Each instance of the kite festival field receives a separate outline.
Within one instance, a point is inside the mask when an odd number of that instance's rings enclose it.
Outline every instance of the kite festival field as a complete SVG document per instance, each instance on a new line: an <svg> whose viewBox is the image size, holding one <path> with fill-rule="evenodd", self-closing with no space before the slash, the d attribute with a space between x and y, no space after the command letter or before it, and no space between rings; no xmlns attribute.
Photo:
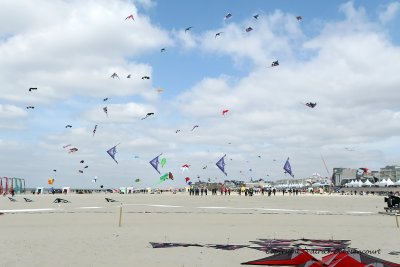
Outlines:
<svg viewBox="0 0 400 267"><path fill-rule="evenodd" d="M320 239L351 239L350 247L365 250L376 251L373 256L399 263L400 255L394 255L393 251L399 251L400 230L396 225L395 216L381 214L385 205L383 196L344 196L334 195L264 196L260 195L249 197L234 194L230 196L190 196L186 193L142 194L123 195L98 193L85 195L15 195L16 202L12 202L6 197L0 197L0 236L1 266L161 266L165 267L228 266L241 266L242 262L258 259L267 256L264 252L248 248L243 248L231 251L202 246L163 248L152 248L150 242L184 243L201 245L218 244L251 245L250 241L260 239L297 239L301 238ZM51 203L58 197L71 201L71 203ZM120 204L123 202L121 224L119 228ZM109 203L105 201L105 196L120 201ZM33 200L29 203L24 201L23 196ZM323 255L315 255L318 259Z"/></svg>

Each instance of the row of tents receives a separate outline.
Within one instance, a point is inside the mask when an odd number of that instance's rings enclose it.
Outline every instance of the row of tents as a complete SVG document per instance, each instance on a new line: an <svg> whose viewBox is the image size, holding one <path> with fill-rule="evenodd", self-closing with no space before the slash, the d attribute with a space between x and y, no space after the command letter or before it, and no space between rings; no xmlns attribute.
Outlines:
<svg viewBox="0 0 400 267"><path fill-rule="evenodd" d="M369 187L376 186L381 187L396 186L400 186L400 180L393 182L389 177L387 180L385 179L375 183L373 183L368 180L367 179L364 183L360 180L356 181L357 180L353 180L350 182L345 184L345 187Z"/></svg>

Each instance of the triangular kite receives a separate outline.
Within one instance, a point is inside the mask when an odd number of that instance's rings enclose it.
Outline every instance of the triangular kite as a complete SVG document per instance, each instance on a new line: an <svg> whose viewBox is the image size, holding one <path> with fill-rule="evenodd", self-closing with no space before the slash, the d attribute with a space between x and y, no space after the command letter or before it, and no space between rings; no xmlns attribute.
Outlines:
<svg viewBox="0 0 400 267"><path fill-rule="evenodd" d="M156 157L149 162L158 173L161 174L159 170L158 171L159 157L160 155L161 157L162 153Z"/></svg>
<svg viewBox="0 0 400 267"><path fill-rule="evenodd" d="M120 145L118 143L117 145L113 147L108 150L107 151L107 152L117 164L118 164L118 163L115 158L115 154L117 153L116 148L116 146Z"/></svg>
<svg viewBox="0 0 400 267"><path fill-rule="evenodd" d="M216 164L219 169L227 176L227 172L226 174L224 167L225 167L224 157L225 159L226 153Z"/></svg>
<svg viewBox="0 0 400 267"><path fill-rule="evenodd" d="M285 171L285 173L287 173L293 177L294 179L294 175L292 173L291 166L289 162L289 158L288 158L283 168Z"/></svg>

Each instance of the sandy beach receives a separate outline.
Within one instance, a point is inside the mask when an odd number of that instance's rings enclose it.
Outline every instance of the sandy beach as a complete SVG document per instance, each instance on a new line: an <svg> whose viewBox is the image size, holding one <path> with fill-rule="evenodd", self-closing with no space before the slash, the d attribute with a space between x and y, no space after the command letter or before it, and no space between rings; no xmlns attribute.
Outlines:
<svg viewBox="0 0 400 267"><path fill-rule="evenodd" d="M385 204L382 196L347 196L323 195L277 196L273 197L261 196L248 197L235 195L227 196L191 196L182 193L174 195L166 193L161 195L144 195L140 194L126 195L113 194L69 195L16 195L17 202L10 202L6 196L0 198L0 225L2 260L2 266L172 266L241 266L240 263L265 257L265 253L254 249L244 248L232 251L227 251L204 247L152 248L149 242L166 242L208 244L239 244L248 245L249 241L264 238L284 238L351 239L350 247L359 249L380 250L376 257L400 263L400 256L387 254L392 251L399 251L400 230L396 226L395 217L378 213L383 211ZM60 204L52 203L57 196L68 200L72 203ZM122 226L118 228L120 203L123 203ZM109 203L105 201L105 197L112 198L120 202ZM24 202L23 197L27 197L35 201L30 203Z"/></svg>

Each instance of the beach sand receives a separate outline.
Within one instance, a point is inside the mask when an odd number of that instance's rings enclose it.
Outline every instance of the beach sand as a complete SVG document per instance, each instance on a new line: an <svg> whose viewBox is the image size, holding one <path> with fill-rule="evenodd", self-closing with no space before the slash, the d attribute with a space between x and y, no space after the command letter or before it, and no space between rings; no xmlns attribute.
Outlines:
<svg viewBox="0 0 400 267"><path fill-rule="evenodd" d="M263 252L247 248L231 251L227 251L204 247L152 248L149 242L165 242L209 244L238 244L249 245L249 241L261 238L293 239L304 238L327 239L351 239L350 247L362 250L380 250L376 257L400 263L400 256L387 254L392 251L400 251L400 230L396 225L395 216L380 214L386 204L383 196L341 196L337 195L261 196L246 197L237 195L225 196L190 196L185 193L173 194L169 193L148 195L140 194L125 195L100 193L87 195L16 195L17 202L10 202L7 197L0 197L0 211L5 214L0 216L0 236L1 266L161 266L165 267L228 266L241 266L240 263L268 256ZM57 196L68 200L72 203L60 204L52 203ZM120 203L123 203L122 226L118 227ZM116 199L119 203L106 203L105 197ZM23 197L27 197L35 201L30 203L24 202ZM50 209L36 211L32 209ZM29 213L23 209L31 209Z"/></svg>

